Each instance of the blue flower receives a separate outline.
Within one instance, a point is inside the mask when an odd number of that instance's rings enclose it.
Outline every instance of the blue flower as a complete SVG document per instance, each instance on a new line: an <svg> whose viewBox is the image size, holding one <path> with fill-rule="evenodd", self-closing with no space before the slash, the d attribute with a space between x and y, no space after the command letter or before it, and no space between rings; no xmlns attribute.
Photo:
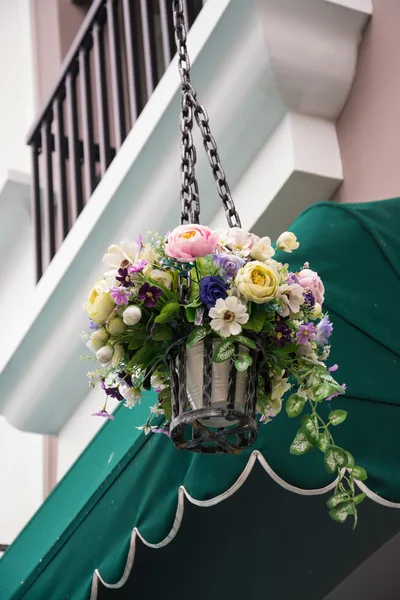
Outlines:
<svg viewBox="0 0 400 600"><path fill-rule="evenodd" d="M219 298L225 299L227 296L227 285L221 277L217 276L205 276L200 282L200 301L204 304L209 308L213 307Z"/></svg>
<svg viewBox="0 0 400 600"><path fill-rule="evenodd" d="M245 264L245 260L233 255L221 254L215 254L213 258L214 263L219 269L221 274L224 279L229 279L235 276L240 268Z"/></svg>
<svg viewBox="0 0 400 600"><path fill-rule="evenodd" d="M315 341L319 344L324 345L328 343L328 339L331 335L333 330L333 325L330 321L328 316L324 316L316 327L316 332Z"/></svg>

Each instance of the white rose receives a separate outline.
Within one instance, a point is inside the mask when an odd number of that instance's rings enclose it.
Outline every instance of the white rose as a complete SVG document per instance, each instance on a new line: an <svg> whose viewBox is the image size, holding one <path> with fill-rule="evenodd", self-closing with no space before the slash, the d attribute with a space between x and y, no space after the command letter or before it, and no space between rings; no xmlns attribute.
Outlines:
<svg viewBox="0 0 400 600"><path fill-rule="evenodd" d="M169 289L170 289L172 282L172 278L170 274L168 272L160 270L155 269L150 272L149 277L156 282L162 284Z"/></svg>
<svg viewBox="0 0 400 600"><path fill-rule="evenodd" d="M279 237L276 244L277 249L282 250L285 252L291 252L299 247L299 244L296 237L293 233L289 232L283 232Z"/></svg>
<svg viewBox="0 0 400 600"><path fill-rule="evenodd" d="M257 241L251 250L251 257L259 261L265 261L269 259L274 255L275 251L271 245L271 239L268 237L264 237Z"/></svg>
<svg viewBox="0 0 400 600"><path fill-rule="evenodd" d="M113 350L111 346L103 346L103 347L99 349L96 353L96 357L99 362L103 364L106 364L110 362L113 356Z"/></svg>
<svg viewBox="0 0 400 600"><path fill-rule="evenodd" d="M123 317L123 322L127 325L133 325L137 324L140 320L142 316L142 314L141 309L137 306L130 306L124 310L122 317Z"/></svg>
<svg viewBox="0 0 400 600"><path fill-rule="evenodd" d="M91 336L90 340L94 348L98 349L106 345L107 342L109 338L109 333L103 328L101 328L94 332Z"/></svg>

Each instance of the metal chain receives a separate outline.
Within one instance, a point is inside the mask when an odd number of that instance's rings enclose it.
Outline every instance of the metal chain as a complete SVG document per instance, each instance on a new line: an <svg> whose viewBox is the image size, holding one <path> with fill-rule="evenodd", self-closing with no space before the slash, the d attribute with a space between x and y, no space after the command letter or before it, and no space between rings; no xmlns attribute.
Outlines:
<svg viewBox="0 0 400 600"><path fill-rule="evenodd" d="M190 81L190 60L188 54L186 42L187 38L183 5L182 0L172 0L175 37L178 56L178 66L182 84L182 96L180 120L182 161L181 166L181 223L198 223L200 214L199 191L195 173L196 153L192 133L194 116L203 138L203 142L219 193L224 206L226 218L230 227L241 227L240 219L235 207L218 152L215 140L211 133L207 112L198 102L196 92Z"/></svg>

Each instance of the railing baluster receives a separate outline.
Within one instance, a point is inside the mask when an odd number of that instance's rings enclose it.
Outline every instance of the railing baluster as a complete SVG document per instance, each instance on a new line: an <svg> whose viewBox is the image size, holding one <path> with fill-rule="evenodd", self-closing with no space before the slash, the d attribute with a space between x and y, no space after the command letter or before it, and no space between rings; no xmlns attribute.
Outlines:
<svg viewBox="0 0 400 600"><path fill-rule="evenodd" d="M87 45L83 45L79 53L80 76L82 111L83 137L83 161L85 177L86 199L88 201L95 187L95 162L94 151L93 128L92 101L90 66L90 52Z"/></svg>
<svg viewBox="0 0 400 600"><path fill-rule="evenodd" d="M101 175L103 176L111 161L110 134L109 123L107 90L106 69L104 43L104 25L98 21L94 25L93 32L95 71L98 126L99 145L100 167Z"/></svg>
<svg viewBox="0 0 400 600"><path fill-rule="evenodd" d="M140 0L143 41L143 46L145 69L146 88L147 92L147 97L149 99L157 83L157 68L155 46L155 37L154 32L153 19L149 17L148 0Z"/></svg>
<svg viewBox="0 0 400 600"><path fill-rule="evenodd" d="M164 64L166 70L171 61L172 56L171 45L170 27L169 26L168 11L172 12L168 2L168 7L167 4L167 0L159 0L160 17L161 25L161 29L163 50Z"/></svg>
<svg viewBox="0 0 400 600"><path fill-rule="evenodd" d="M55 153L58 175L58 186L56 198L58 207L57 212L60 245L67 235L69 230L68 215L68 208L66 164L66 143L64 131L64 111L62 102L57 96L53 103L53 110L55 121Z"/></svg>
<svg viewBox="0 0 400 600"><path fill-rule="evenodd" d="M40 185L39 164L39 145L37 137L32 142L32 173L33 177L32 194L32 214L34 229L35 253L36 275L37 282L40 279L43 273L42 237L41 210Z"/></svg>
<svg viewBox="0 0 400 600"><path fill-rule="evenodd" d="M109 31L110 58L111 76L111 83L113 103L113 108L115 127L115 141L116 151L120 148L126 136L126 128L124 108L124 101L121 54L120 35L117 7L115 0L107 0L107 11Z"/></svg>
<svg viewBox="0 0 400 600"><path fill-rule="evenodd" d="M76 77L71 71L66 77L67 115L68 113L68 144L69 158L71 177L72 223L76 220L83 208L82 179L81 175L80 152L80 148L78 136L78 116L76 90Z"/></svg>
<svg viewBox="0 0 400 600"><path fill-rule="evenodd" d="M47 237L47 250L46 263L49 264L54 256L56 251L55 244L55 220L54 197L53 172L52 159L52 148L51 125L51 115L48 115L47 119L43 122L41 130L42 146L42 151L44 162L45 175L44 196L43 209L45 233Z"/></svg>
<svg viewBox="0 0 400 600"><path fill-rule="evenodd" d="M131 0L123 0L123 12L126 47L127 68L130 112L131 121L132 127L135 122L141 109L140 90L139 63L138 59L139 53L137 37L133 29L133 13L132 15L133 6Z"/></svg>

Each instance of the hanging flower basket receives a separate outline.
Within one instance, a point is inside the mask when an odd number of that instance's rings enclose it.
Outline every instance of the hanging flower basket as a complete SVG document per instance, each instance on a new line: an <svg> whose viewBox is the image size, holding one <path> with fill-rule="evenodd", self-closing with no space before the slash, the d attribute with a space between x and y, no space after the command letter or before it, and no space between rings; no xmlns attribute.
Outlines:
<svg viewBox="0 0 400 600"><path fill-rule="evenodd" d="M332 376L338 365L326 366L330 348L329 340L333 327L323 310L324 286L318 275L306 265L298 272L291 271L289 265L275 260L275 251L291 253L300 246L294 233L284 232L273 246L269 237L260 237L242 229L221 164L206 112L198 102L190 78L181 0L173 0L176 37L182 86L182 110L181 225L165 236L150 232L146 238L111 246L103 258L107 271L90 292L87 304L91 333L85 340L102 367L88 374L92 385L99 381L107 396L122 401L131 409L140 400L143 390L154 389L158 396L146 423L140 427L146 433L165 433L178 448L196 452L237 454L255 442L259 423L267 424L280 412L285 394L292 392L284 403L289 418L301 417L301 425L290 447L291 454L300 455L314 449L322 450L327 471L338 476L335 493L328 503L332 518L342 523L350 513L357 520L357 505L365 495L355 495L354 480L367 478L365 469L355 466L352 455L335 444L331 430L346 419L345 410L333 410L325 423L317 411L320 404L346 391ZM196 155L192 138L193 116L198 123L230 228L215 231L198 224L200 207L195 172ZM95 414L112 419L106 401L102 410ZM163 426L153 425L153 417L165 417Z"/></svg>

